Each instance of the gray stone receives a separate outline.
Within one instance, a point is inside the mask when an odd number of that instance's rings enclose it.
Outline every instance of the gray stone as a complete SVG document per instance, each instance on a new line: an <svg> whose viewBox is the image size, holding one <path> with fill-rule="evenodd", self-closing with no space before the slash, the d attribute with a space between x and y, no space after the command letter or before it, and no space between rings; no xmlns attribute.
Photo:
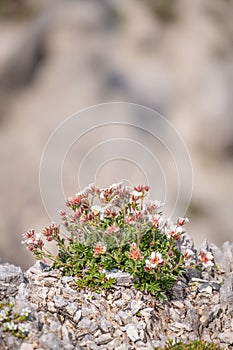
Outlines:
<svg viewBox="0 0 233 350"><path fill-rule="evenodd" d="M132 276L128 273L117 270L118 271L112 270L114 271L106 272L106 277L109 278L114 278L116 281L116 285L121 286L128 286L133 285L134 280Z"/></svg>
<svg viewBox="0 0 233 350"><path fill-rule="evenodd" d="M141 310L140 311L141 315L145 317L151 317L152 313L153 315L154 309L152 308L145 308Z"/></svg>
<svg viewBox="0 0 233 350"><path fill-rule="evenodd" d="M233 345L233 331L224 331L226 332L219 333L218 336L220 341L226 343L230 345Z"/></svg>
<svg viewBox="0 0 233 350"><path fill-rule="evenodd" d="M233 244L230 244L229 241L227 241L222 244L222 251L229 265L230 269L232 268L233 264Z"/></svg>
<svg viewBox="0 0 233 350"><path fill-rule="evenodd" d="M61 308L65 307L67 305L67 301L64 299L65 298L59 295L55 295L57 296L54 296L54 303L56 307Z"/></svg>
<svg viewBox="0 0 233 350"><path fill-rule="evenodd" d="M211 243L210 246L211 251L214 257L214 261L218 268L221 272L229 273L230 271L230 267L229 263L220 248L218 248L215 244Z"/></svg>
<svg viewBox="0 0 233 350"><path fill-rule="evenodd" d="M134 342L138 341L140 338L137 327L135 324L130 324L126 326L126 332L129 338Z"/></svg>
<svg viewBox="0 0 233 350"><path fill-rule="evenodd" d="M4 298L6 294L7 297L12 296L13 296L17 293L17 289L20 284L24 281L24 278L22 270L20 267L17 267L12 264L7 263L4 263L0 264L0 300Z"/></svg>
<svg viewBox="0 0 233 350"><path fill-rule="evenodd" d="M120 346L121 342L122 341L118 338L116 338L114 339L108 343L106 347L107 347L107 350L114 350L118 347Z"/></svg>
<svg viewBox="0 0 233 350"><path fill-rule="evenodd" d="M128 314L127 312L120 310L118 313L118 315L122 321L124 325L125 325L131 322L131 318Z"/></svg>
<svg viewBox="0 0 233 350"><path fill-rule="evenodd" d="M143 301L132 300L131 302L131 306L130 304L132 314L135 315L143 306Z"/></svg>
<svg viewBox="0 0 233 350"><path fill-rule="evenodd" d="M66 309L69 315L70 314L72 316L75 314L78 308L78 306L76 302L71 302L73 303L69 303L66 307Z"/></svg>
<svg viewBox="0 0 233 350"><path fill-rule="evenodd" d="M222 286L220 290L220 303L226 303L233 304L233 272L232 272L227 275L223 285Z"/></svg>
<svg viewBox="0 0 233 350"><path fill-rule="evenodd" d="M95 343L99 345L104 345L108 343L112 340L112 337L110 333L106 333L108 334L103 334L94 340L97 342Z"/></svg>
<svg viewBox="0 0 233 350"><path fill-rule="evenodd" d="M90 333L94 333L98 328L99 327L97 323L97 322L91 320L87 318L83 318L78 324L78 327L82 329L87 329Z"/></svg>
<svg viewBox="0 0 233 350"><path fill-rule="evenodd" d="M60 350L62 349L62 345L60 340L55 334L51 333L47 334L43 334L40 338L39 341L40 345L46 349L47 350Z"/></svg>
<svg viewBox="0 0 233 350"><path fill-rule="evenodd" d="M75 314L74 318L74 322L78 323L80 320L82 315L82 311L80 310L78 310Z"/></svg>
<svg viewBox="0 0 233 350"><path fill-rule="evenodd" d="M211 283L206 282L202 284L198 289L198 291L202 293L204 292L208 294L212 294L212 287Z"/></svg>
<svg viewBox="0 0 233 350"><path fill-rule="evenodd" d="M123 344L117 347L116 348L115 350L131 350L132 349L130 345Z"/></svg>
<svg viewBox="0 0 233 350"><path fill-rule="evenodd" d="M111 331L112 331L113 327L112 323L107 320L103 317L102 317L100 321L100 326L101 330L105 333L107 333Z"/></svg>

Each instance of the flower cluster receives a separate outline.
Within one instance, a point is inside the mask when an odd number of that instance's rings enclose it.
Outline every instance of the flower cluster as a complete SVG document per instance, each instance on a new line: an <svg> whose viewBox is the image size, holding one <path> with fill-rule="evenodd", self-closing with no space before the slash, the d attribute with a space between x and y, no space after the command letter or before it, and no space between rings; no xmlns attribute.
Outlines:
<svg viewBox="0 0 233 350"><path fill-rule="evenodd" d="M30 309L28 308L27 307L21 310L20 314L15 312L14 311L14 304L11 300L6 302L1 302L0 305L0 326L2 326L4 331L10 333L19 338L26 339L28 334L30 330L30 326L28 322L26 322L30 313L31 313Z"/></svg>
<svg viewBox="0 0 233 350"><path fill-rule="evenodd" d="M41 238L41 233L36 233L34 229L30 229L32 230L29 230L25 233L23 235L23 239L22 244L24 244L26 245L28 250L33 251L38 248L41 249L43 246L43 242Z"/></svg>
<svg viewBox="0 0 233 350"><path fill-rule="evenodd" d="M113 281L107 280L103 271L116 268L131 273L137 282L136 287L148 291L162 299L164 294L185 270L193 253L190 249L182 253L179 249L179 241L184 232L184 225L188 222L187 218L179 217L174 223L163 215L161 202L147 200L149 186L136 186L132 188L118 184L102 189L92 184L66 201L67 211L60 211L61 220L66 231L69 235L66 239L62 237L59 226L53 223L44 229L41 234L31 230L25 233L23 242L27 247L39 259L49 259L53 261L52 267L63 268L64 273L80 277L78 284L80 288L92 287L99 284L103 288L108 287ZM213 266L211 253L202 251L199 256L199 262L205 268ZM48 242L55 241L58 247L58 256L53 256L44 246L43 235Z"/></svg>

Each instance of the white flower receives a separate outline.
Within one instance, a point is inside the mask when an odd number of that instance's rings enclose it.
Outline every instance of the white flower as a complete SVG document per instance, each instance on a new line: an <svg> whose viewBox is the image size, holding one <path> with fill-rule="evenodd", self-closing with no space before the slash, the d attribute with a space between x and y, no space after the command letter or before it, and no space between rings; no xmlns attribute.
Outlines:
<svg viewBox="0 0 233 350"><path fill-rule="evenodd" d="M198 256L198 260L202 263L202 265L206 268L213 266L214 266L214 264L212 260L214 259L214 258L211 252L206 250L207 249L202 249L199 254Z"/></svg>
<svg viewBox="0 0 233 350"><path fill-rule="evenodd" d="M6 328L4 329L11 330L17 330L18 328L17 324L16 324L12 321L5 323L4 327Z"/></svg>
<svg viewBox="0 0 233 350"><path fill-rule="evenodd" d="M184 254L185 259L188 259L194 255L194 253L191 249L187 249Z"/></svg>
<svg viewBox="0 0 233 350"><path fill-rule="evenodd" d="M0 321L2 321L7 318L7 315L8 309L6 308L0 311Z"/></svg>
<svg viewBox="0 0 233 350"><path fill-rule="evenodd" d="M27 323L20 323L22 324L18 324L18 328L21 332L25 334L25 333L29 333L30 327L31 326Z"/></svg>
<svg viewBox="0 0 233 350"><path fill-rule="evenodd" d="M163 263L164 260L163 259L161 253L157 252L152 252L150 258L146 260L146 268L155 268L158 264Z"/></svg>
<svg viewBox="0 0 233 350"><path fill-rule="evenodd" d="M22 309L21 314L21 316L26 316L27 317L31 312L31 311L28 307L24 307L26 308Z"/></svg>
<svg viewBox="0 0 233 350"><path fill-rule="evenodd" d="M86 293L84 296L86 301L88 302L92 301L93 297L92 293L90 292Z"/></svg>

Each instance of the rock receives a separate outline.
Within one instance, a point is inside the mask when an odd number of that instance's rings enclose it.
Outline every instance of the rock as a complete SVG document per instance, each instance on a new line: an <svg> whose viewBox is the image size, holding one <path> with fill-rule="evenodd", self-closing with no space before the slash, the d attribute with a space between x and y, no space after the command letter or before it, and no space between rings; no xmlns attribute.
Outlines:
<svg viewBox="0 0 233 350"><path fill-rule="evenodd" d="M128 286L133 285L133 281L134 281L133 277L128 273L117 270L118 271L112 270L114 271L106 272L106 276L109 280L109 278L114 278L116 281L116 285L121 286Z"/></svg>
<svg viewBox="0 0 233 350"><path fill-rule="evenodd" d="M105 333L107 333L111 331L112 331L113 327L112 323L107 320L103 317L100 320L100 326L101 330Z"/></svg>
<svg viewBox="0 0 233 350"><path fill-rule="evenodd" d="M206 282L207 283L203 283L198 289L200 293L204 293L203 292L205 293L212 294L212 287L210 283Z"/></svg>
<svg viewBox="0 0 233 350"><path fill-rule="evenodd" d="M131 322L131 317L124 311L120 310L118 313L118 315L120 318L120 319L123 323L125 325Z"/></svg>
<svg viewBox="0 0 233 350"><path fill-rule="evenodd" d="M24 278L23 273L21 268L8 263L3 263L1 264L0 265L0 300L4 298L4 295L10 296L14 296L17 292L17 289L20 284L24 281Z"/></svg>
<svg viewBox="0 0 233 350"><path fill-rule="evenodd" d="M227 275L223 285L222 286L220 290L220 302L223 303L228 303L233 305L233 272L232 272Z"/></svg>
<svg viewBox="0 0 233 350"><path fill-rule="evenodd" d="M132 314L134 315L141 309L143 305L143 301L132 300L131 302L131 306L130 304Z"/></svg>
<svg viewBox="0 0 233 350"><path fill-rule="evenodd" d="M224 331L226 332L219 333L218 336L220 341L226 343L230 345L233 345L233 331Z"/></svg>
<svg viewBox="0 0 233 350"><path fill-rule="evenodd" d="M59 295L57 295L54 297L54 301L55 307L60 308L62 308L66 306L67 305L67 301L64 299L65 298Z"/></svg>
<svg viewBox="0 0 233 350"><path fill-rule="evenodd" d="M62 348L61 341L59 339L55 334L50 333L48 334L44 334L40 337L39 341L41 346L47 350L60 350Z"/></svg>
<svg viewBox="0 0 233 350"><path fill-rule="evenodd" d="M72 316L75 314L78 308L78 306L76 302L71 302L73 303L69 303L66 307L66 310L68 313L69 314Z"/></svg>
<svg viewBox="0 0 233 350"><path fill-rule="evenodd" d="M229 273L230 271L230 267L229 263L226 258L226 257L223 253L220 248L218 248L215 244L211 243L210 245L210 249L214 257L215 264L217 265L218 269L222 272Z"/></svg>
<svg viewBox="0 0 233 350"><path fill-rule="evenodd" d="M98 350L102 349L111 350L119 349L152 350L159 346L164 346L168 338L174 339L179 338L185 341L203 338L218 343L219 339L224 346L231 346L231 333L233 329L232 313L233 309L233 272L227 274L223 286L221 282L225 276L214 272L205 277L201 272L201 277L193 277L189 282L184 278L180 278L171 291L171 300L161 303L148 293L139 292L131 285L114 286L111 290L101 294L89 291L78 291L72 288L72 278L60 278L60 271L42 271L40 264L38 264L26 272L27 279L16 286L16 294L13 298L15 304L13 308L14 312L20 313L25 307L31 311L28 317L29 331L28 338L36 350L40 346L42 350L51 349L84 350ZM4 343L4 347L13 350L28 346L26 341L16 339L10 335L4 334L5 338L1 338L2 330L0 325L0 338Z"/></svg>
<svg viewBox="0 0 233 350"><path fill-rule="evenodd" d="M140 311L141 315L145 317L151 317L152 313L153 315L154 309L152 308L146 308L141 310Z"/></svg>
<svg viewBox="0 0 233 350"><path fill-rule="evenodd" d="M126 326L126 332L129 338L134 342L138 341L140 338L138 331L137 326L133 324L130 324Z"/></svg>
<svg viewBox="0 0 233 350"><path fill-rule="evenodd" d="M106 333L108 334L103 334L94 340L97 342L95 343L99 345L104 345L108 343L112 340L112 337L110 333Z"/></svg>

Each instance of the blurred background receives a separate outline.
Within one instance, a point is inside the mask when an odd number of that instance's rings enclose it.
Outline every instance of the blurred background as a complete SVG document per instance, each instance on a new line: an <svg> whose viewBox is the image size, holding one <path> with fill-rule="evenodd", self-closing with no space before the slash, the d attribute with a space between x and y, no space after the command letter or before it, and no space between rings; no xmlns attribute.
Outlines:
<svg viewBox="0 0 233 350"><path fill-rule="evenodd" d="M27 268L34 260L31 254L21 244L21 233L32 227L40 231L49 221L40 196L39 179L39 167L43 149L50 135L59 124L71 115L82 109L102 102L117 101L133 102L155 109L173 123L187 146L191 157L194 174L193 196L187 214L191 222L187 228L197 245L206 238L219 246L226 240L232 241L233 229L232 215L233 211L233 118L232 114L233 94L233 0L197 0L192 2L183 0L63 0L0 0L0 184L0 258ZM87 150L84 142L81 154ZM74 194L67 186L68 195ZM128 131L121 131L126 138Z"/></svg>

